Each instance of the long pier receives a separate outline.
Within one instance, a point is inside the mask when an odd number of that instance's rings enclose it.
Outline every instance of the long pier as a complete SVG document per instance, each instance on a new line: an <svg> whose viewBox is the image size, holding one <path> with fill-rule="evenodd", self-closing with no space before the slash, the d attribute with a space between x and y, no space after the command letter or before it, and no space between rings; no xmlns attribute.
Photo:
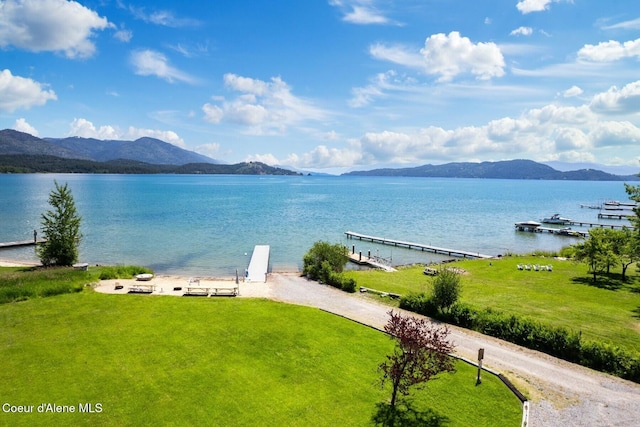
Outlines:
<svg viewBox="0 0 640 427"><path fill-rule="evenodd" d="M46 239L33 239L29 240L18 241L8 242L0 242L0 249L6 249L27 246L32 246L37 244L41 244L46 242Z"/></svg>
<svg viewBox="0 0 640 427"><path fill-rule="evenodd" d="M476 252L472 252L460 250L444 248L425 244L411 242L366 235L349 231L345 231L346 238L365 240L377 243L396 246L397 247L402 247L441 254L465 258L479 258L486 259L495 258L491 255L481 254Z"/></svg>
<svg viewBox="0 0 640 427"><path fill-rule="evenodd" d="M578 226L589 227L591 228L596 227L603 228L618 229L622 229L626 225L614 224L609 224L595 223L584 221L576 221L572 220L565 223L567 225ZM605 216L600 216L602 214L599 214L599 218L605 218ZM626 226L628 228L632 228L634 227Z"/></svg>

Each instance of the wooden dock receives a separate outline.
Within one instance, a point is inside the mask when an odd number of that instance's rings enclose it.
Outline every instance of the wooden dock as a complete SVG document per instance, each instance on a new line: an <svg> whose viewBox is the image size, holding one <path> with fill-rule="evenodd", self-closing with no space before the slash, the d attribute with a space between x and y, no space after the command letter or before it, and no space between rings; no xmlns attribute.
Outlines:
<svg viewBox="0 0 640 427"><path fill-rule="evenodd" d="M17 241L0 243L0 249L6 249L20 247L28 246L32 246L37 244L41 244L46 242L46 239L36 239L38 240L30 239L32 240Z"/></svg>
<svg viewBox="0 0 640 427"><path fill-rule="evenodd" d="M367 265L371 267L383 270L387 272L394 272L398 270L382 262L374 257L363 255L361 251L357 253L353 249L348 255L350 261L357 264L362 265Z"/></svg>
<svg viewBox="0 0 640 427"><path fill-rule="evenodd" d="M266 282L268 269L270 250L270 245L255 245L253 253L250 262L245 274L245 282Z"/></svg>
<svg viewBox="0 0 640 427"><path fill-rule="evenodd" d="M479 253L453 249L444 248L425 244L411 242L366 235L349 231L346 231L347 238L365 240L377 243L418 250L432 252L438 254L442 254L450 256L466 258L480 258L487 259L494 258L493 256Z"/></svg>
<svg viewBox="0 0 640 427"><path fill-rule="evenodd" d="M622 229L626 225L614 224L609 224L595 223L584 221L577 221L571 220L566 223L566 225L579 226L592 228L596 227L603 228L618 229ZM600 218L609 218L605 216L600 216L604 214L599 214L599 219ZM633 227L627 226L628 229Z"/></svg>
<svg viewBox="0 0 640 427"><path fill-rule="evenodd" d="M633 213L608 212L604 213L605 212L601 212L597 215L599 219L621 219L619 220L626 219L630 219L635 216Z"/></svg>

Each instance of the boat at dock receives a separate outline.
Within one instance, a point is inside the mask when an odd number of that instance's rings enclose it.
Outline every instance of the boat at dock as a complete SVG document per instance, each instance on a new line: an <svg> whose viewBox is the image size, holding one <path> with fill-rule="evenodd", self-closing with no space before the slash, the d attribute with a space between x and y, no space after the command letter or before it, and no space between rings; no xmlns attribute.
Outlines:
<svg viewBox="0 0 640 427"><path fill-rule="evenodd" d="M568 224L572 222L572 220L568 218L561 217L560 214L555 214L550 217L543 218L541 222L547 224L557 224L564 225Z"/></svg>

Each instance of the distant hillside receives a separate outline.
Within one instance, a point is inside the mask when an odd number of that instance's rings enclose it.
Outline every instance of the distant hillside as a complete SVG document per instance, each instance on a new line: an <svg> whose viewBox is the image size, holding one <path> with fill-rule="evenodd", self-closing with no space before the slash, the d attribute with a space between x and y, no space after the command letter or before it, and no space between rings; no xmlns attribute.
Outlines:
<svg viewBox="0 0 640 427"><path fill-rule="evenodd" d="M347 173L343 175L370 176L389 176L422 177L474 178L505 179L565 180L617 181L636 181L640 180L639 176L619 176L591 169L563 172L554 169L549 166L528 160L512 160L508 161L473 163L451 163L440 165L426 165L409 168L387 169L379 169L368 171L356 171Z"/></svg>
<svg viewBox="0 0 640 427"><path fill-rule="evenodd" d="M0 173L76 173L115 174L232 174L255 175L300 175L298 173L257 162L245 162L232 165L227 165L204 163L194 163L183 165L162 165L152 164L126 159L111 160L106 162L98 162L81 159L69 159L45 155L26 155L22 154L6 155L0 155Z"/></svg>
<svg viewBox="0 0 640 427"><path fill-rule="evenodd" d="M29 155L47 155L65 158L70 158L89 159L89 157L79 154L70 149L58 146L26 133L21 132L9 129L0 130L0 155L26 154Z"/></svg>
<svg viewBox="0 0 640 427"><path fill-rule="evenodd" d="M75 137L59 139L53 138L38 138L28 134L9 129L0 130L0 154L50 155L62 158L90 160L101 162L119 159L128 159L153 164L180 165L191 163L218 163L216 160L153 138L141 138L134 141L104 140Z"/></svg>

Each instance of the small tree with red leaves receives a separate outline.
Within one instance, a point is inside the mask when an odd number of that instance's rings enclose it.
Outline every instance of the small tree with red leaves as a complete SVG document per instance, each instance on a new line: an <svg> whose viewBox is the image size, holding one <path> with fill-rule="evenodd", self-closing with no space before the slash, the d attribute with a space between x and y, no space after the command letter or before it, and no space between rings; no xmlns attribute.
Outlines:
<svg viewBox="0 0 640 427"><path fill-rule="evenodd" d="M445 327L439 327L432 325L424 319L420 319L395 313L392 309L389 313L390 319L383 329L397 342L392 354L386 356L387 360L378 367L383 374L381 383L392 382L392 393L390 407L394 410L397 400L398 394L409 395L409 387L427 382L441 372L454 372L454 362L450 354L455 346L448 340L449 330Z"/></svg>

